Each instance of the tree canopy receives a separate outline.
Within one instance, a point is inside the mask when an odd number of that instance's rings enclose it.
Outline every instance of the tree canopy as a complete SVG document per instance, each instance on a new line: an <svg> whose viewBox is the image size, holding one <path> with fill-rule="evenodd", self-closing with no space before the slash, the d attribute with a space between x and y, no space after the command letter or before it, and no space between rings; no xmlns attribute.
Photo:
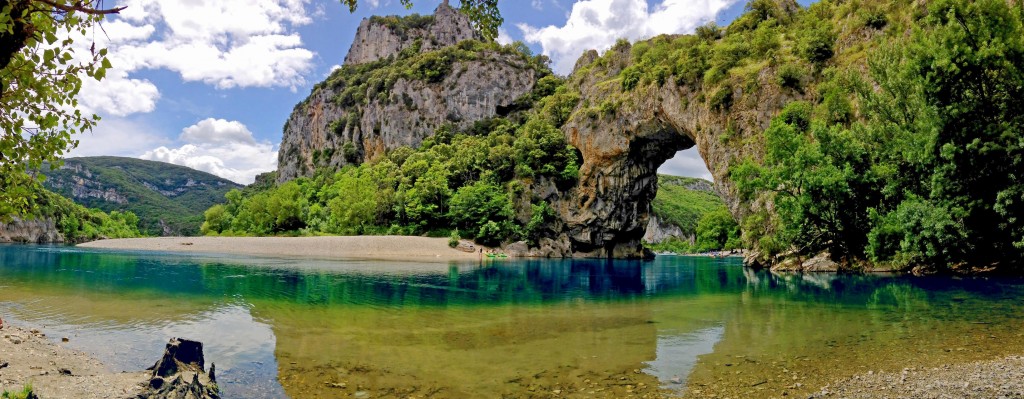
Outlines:
<svg viewBox="0 0 1024 399"><path fill-rule="evenodd" d="M1024 264L1024 89L1024 10L1003 0L941 0L928 3L928 11L907 37L900 36L870 54L867 78L858 71L823 73L822 103L793 102L783 110L765 132L766 152L762 163L752 161L732 170L732 177L746 198L774 204L774 214L762 210L747 216L743 223L748 242L769 253L793 252L811 255L826 250L836 259L865 260L898 268L923 266L933 270L977 268L1011 270ZM863 117L850 124L850 99L857 102Z"/></svg>
<svg viewBox="0 0 1024 399"><path fill-rule="evenodd" d="M77 107L77 97L84 78L102 79L110 65L106 58L106 50L90 47L87 54L74 50L72 36L85 36L105 15L119 12L122 8L101 9L99 1L85 3L71 0L0 0L0 145L0 220L7 220L13 215L30 214L35 205L35 187L39 178L33 172L46 163L57 166L63 153L77 144L71 135L92 129L99 119L96 115L83 114Z"/></svg>

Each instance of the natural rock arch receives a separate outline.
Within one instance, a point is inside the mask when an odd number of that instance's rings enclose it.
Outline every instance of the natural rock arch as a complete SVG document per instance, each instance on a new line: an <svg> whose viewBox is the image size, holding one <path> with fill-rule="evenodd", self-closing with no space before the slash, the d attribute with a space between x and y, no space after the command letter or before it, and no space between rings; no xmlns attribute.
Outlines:
<svg viewBox="0 0 1024 399"><path fill-rule="evenodd" d="M745 211L728 176L730 166L744 159L761 157L761 133L768 125L772 116L787 102L801 98L802 93L761 90L745 93L740 89L734 89L730 96L740 100L724 107L711 107L699 88L667 82L661 85L650 84L624 90L616 80L621 71L632 63L630 45L618 45L603 56L600 65L596 65L597 53L592 51L582 56L570 78L571 85L581 93L580 105L563 128L567 140L581 152L582 162L579 181L576 186L566 191L546 196L560 214L562 235L554 245L572 252L565 256L622 258L644 256L641 241L650 216L651 204L657 191L657 168L678 152L695 146L714 177L715 187L737 218ZM613 113L589 112L585 109L609 101L614 102ZM771 70L761 74L762 87L773 87Z"/></svg>

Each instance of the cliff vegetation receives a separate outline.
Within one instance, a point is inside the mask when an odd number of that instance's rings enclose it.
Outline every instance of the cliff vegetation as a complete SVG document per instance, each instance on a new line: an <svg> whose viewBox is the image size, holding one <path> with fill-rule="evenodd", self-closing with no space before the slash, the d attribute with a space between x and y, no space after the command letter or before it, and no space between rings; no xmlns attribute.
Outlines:
<svg viewBox="0 0 1024 399"><path fill-rule="evenodd" d="M658 192L652 203L652 215L662 224L678 227L680 235L669 237L660 242L645 242L645 247L657 252L692 253L719 250L729 250L741 248L739 226L733 218L721 197L715 192L712 183L702 179L665 175L658 175Z"/></svg>
<svg viewBox="0 0 1024 399"><path fill-rule="evenodd" d="M106 238L131 238L141 236L138 227L138 217L130 211L123 212L113 211L106 213L100 210L86 208L66 198L47 190L37 183L30 187L35 207L31 214L25 214L0 222L0 239L11 241L33 243L77 243Z"/></svg>
<svg viewBox="0 0 1024 399"><path fill-rule="evenodd" d="M443 126L416 148L402 147L389 152L387 156L357 165L347 166L338 171L323 169L311 177L302 177L275 186L228 192L226 204L215 206L206 211L202 233L228 235L304 234L429 234L446 237L454 229L462 236L490 245L539 238L546 219L554 216L548 205L525 190L523 181L546 180L558 185L572 185L578 174L578 156L555 125L559 104L552 100L544 100L543 112L527 113L521 112L479 121L463 131L450 124ZM539 81L535 89L524 102L532 102L534 98L561 98L552 94L565 92L562 79L548 74ZM528 213L519 213L517 204L527 205Z"/></svg>
<svg viewBox="0 0 1024 399"><path fill-rule="evenodd" d="M139 227L144 234L154 236L181 235L197 235L206 209L222 201L226 192L242 186L211 174L172 164L124 157L80 157L66 159L59 169L42 168L47 178L43 183L45 187L88 208L94 208L109 212L132 212L139 217Z"/></svg>
<svg viewBox="0 0 1024 399"><path fill-rule="evenodd" d="M744 215L743 226L746 242L767 254L813 255L827 252L831 258L853 267L866 266L934 272L1018 271L1024 261L1024 189L1021 179L1024 165L1024 32L1021 3L944 0L913 8L910 26L868 53L866 69L835 69L822 74L819 99L790 102L763 133L765 153L760 161L748 160L730 171L742 200L773 205ZM884 27L898 15L883 13L864 19L866 28ZM842 9L827 2L810 8L819 13L836 15Z"/></svg>

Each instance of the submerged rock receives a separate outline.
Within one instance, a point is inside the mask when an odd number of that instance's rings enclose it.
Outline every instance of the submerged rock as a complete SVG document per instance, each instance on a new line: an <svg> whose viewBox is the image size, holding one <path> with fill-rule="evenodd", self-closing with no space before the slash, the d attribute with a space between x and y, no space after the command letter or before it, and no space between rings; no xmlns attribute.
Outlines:
<svg viewBox="0 0 1024 399"><path fill-rule="evenodd" d="M172 398L177 399L220 399L219 388L216 383L215 376L215 367L212 363L208 374L204 370L204 360L202 342L179 338L172 338L166 347L164 355L148 370L152 370L152 375L146 391L136 397L140 399Z"/></svg>

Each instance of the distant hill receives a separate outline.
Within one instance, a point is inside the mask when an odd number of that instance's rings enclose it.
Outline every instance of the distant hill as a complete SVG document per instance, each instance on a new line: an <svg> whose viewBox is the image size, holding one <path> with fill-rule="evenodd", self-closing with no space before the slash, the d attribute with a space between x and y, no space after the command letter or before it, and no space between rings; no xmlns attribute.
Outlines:
<svg viewBox="0 0 1024 399"><path fill-rule="evenodd" d="M710 212L727 208L725 203L715 191L712 183L706 180L696 178L665 175L659 175L657 194L652 204L652 216L644 239L649 243L660 243L673 237L685 242L694 243L697 225L702 216Z"/></svg>
<svg viewBox="0 0 1024 399"><path fill-rule="evenodd" d="M51 171L44 166L43 173L48 177L44 183L45 187L82 205L107 211L133 211L139 218L139 228L143 234L160 236L175 235L197 235L203 219L203 212L214 204L223 202L225 193L241 185L208 173L181 166L160 162L121 157L91 157L68 158L60 169Z"/></svg>

